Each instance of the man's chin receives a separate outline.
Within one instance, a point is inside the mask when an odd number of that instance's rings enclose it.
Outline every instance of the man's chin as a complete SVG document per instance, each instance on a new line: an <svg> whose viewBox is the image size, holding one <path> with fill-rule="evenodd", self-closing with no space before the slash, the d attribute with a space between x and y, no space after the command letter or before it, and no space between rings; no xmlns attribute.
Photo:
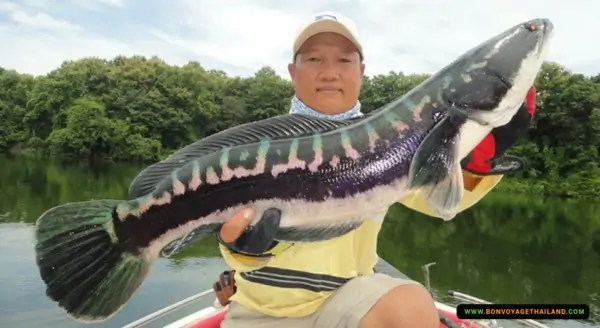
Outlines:
<svg viewBox="0 0 600 328"><path fill-rule="evenodd" d="M320 103L334 104L337 103L343 102L343 92L338 90L334 91L317 91L317 98Z"/></svg>
<svg viewBox="0 0 600 328"><path fill-rule="evenodd" d="M333 115L340 114L345 112L350 108L345 108L348 106L344 106L343 98L340 96L336 97L321 98L317 103L315 109L322 113L329 115Z"/></svg>

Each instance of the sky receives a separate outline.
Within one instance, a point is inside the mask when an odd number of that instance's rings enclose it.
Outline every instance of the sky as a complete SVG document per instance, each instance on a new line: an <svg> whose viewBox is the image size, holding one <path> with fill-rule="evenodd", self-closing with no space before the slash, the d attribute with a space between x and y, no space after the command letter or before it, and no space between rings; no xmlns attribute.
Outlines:
<svg viewBox="0 0 600 328"><path fill-rule="evenodd" d="M170 64L179 65L196 60L209 69L219 69L236 76L250 76L263 66L270 66L287 79L287 64L290 60L293 40L299 26L317 12L332 11L341 13L354 21L363 40L367 75L384 74L390 71L401 71L405 73L434 73L474 46L516 24L532 18L543 17L551 19L555 27L555 33L548 56L549 60L557 61L573 72L594 75L600 73L600 24L597 19L600 8L600 1L594 0L451 0L163 0L0 0L0 67L36 75L43 75L56 68L64 61L91 56L110 59L118 55L158 56Z"/></svg>

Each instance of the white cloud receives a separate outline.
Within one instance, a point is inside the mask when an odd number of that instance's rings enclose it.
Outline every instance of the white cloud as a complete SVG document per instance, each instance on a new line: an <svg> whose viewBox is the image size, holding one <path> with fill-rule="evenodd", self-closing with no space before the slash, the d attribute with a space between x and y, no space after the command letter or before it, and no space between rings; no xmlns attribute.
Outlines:
<svg viewBox="0 0 600 328"><path fill-rule="evenodd" d="M149 56L156 55L173 64L182 64L190 60L200 61L207 68L221 69L233 75L249 75L262 66L269 65L285 76L293 37L299 24L311 14L323 10L338 11L355 20L364 39L368 74L386 73L392 71L433 73L470 48L516 23L537 17L547 17L553 21L556 30L549 58L557 61L574 71L594 75L600 72L599 47L596 36L600 26L596 18L600 8L600 1L577 0L577 6L558 0L493 0L483 1L461 0L448 1L444 0L307 0L299 2L288 0L174 0L170 2L143 0L0 0L0 38L4 50L0 52L0 66L34 74L44 74L60 65L62 61L91 56L110 58L120 54L127 55L139 54Z"/></svg>
<svg viewBox="0 0 600 328"><path fill-rule="evenodd" d="M115 7L123 7L124 5L124 1L126 0L98 0L100 3Z"/></svg>
<svg viewBox="0 0 600 328"><path fill-rule="evenodd" d="M30 28L40 30L60 31L69 30L79 30L79 26L71 24L65 21L57 20L45 13L41 13L29 14L19 9L12 9L10 17L14 22L26 28Z"/></svg>

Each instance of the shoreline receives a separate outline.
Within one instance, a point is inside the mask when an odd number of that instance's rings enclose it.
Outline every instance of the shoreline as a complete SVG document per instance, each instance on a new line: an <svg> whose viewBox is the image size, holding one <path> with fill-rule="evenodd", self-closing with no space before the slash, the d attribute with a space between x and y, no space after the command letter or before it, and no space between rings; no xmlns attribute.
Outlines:
<svg viewBox="0 0 600 328"><path fill-rule="evenodd" d="M556 181L552 181L547 179L535 180L509 176L505 176L494 189L493 192L500 192L520 194L525 194L548 197L555 197L565 199L600 199L600 184L582 178L568 177ZM42 151L36 151L32 149L24 148L19 148L18 151L12 150L8 152L0 153L9 158L16 158L38 160L50 160L59 162L70 165L92 164L109 165L138 165L147 166L156 162L152 160L126 160L98 159L91 161L82 161L67 157L61 156L54 156L44 155ZM166 158L166 156L158 160Z"/></svg>

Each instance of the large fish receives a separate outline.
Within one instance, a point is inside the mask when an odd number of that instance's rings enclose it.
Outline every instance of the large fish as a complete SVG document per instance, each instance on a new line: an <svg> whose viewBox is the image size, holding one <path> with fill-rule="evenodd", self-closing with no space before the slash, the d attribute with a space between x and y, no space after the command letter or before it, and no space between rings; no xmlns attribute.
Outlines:
<svg viewBox="0 0 600 328"><path fill-rule="evenodd" d="M553 28L549 19L535 19L515 26L477 46L400 98L363 118L346 121L334 121L299 115L285 115L228 129L184 148L166 160L148 168L132 184L131 193L141 196L131 200L95 200L61 205L46 211L37 221L35 247L40 274L47 287L47 295L77 320L86 322L101 321L111 317L125 305L145 278L163 246L195 230L217 228L242 206L252 205L257 211L257 221L262 212L270 208L281 209L281 218L276 240L292 242L308 242L330 239L355 229L374 212L384 211L406 193L418 189L425 190L430 205L447 220L455 217L463 189L460 161L495 127L506 124L518 110L543 63Z"/></svg>

